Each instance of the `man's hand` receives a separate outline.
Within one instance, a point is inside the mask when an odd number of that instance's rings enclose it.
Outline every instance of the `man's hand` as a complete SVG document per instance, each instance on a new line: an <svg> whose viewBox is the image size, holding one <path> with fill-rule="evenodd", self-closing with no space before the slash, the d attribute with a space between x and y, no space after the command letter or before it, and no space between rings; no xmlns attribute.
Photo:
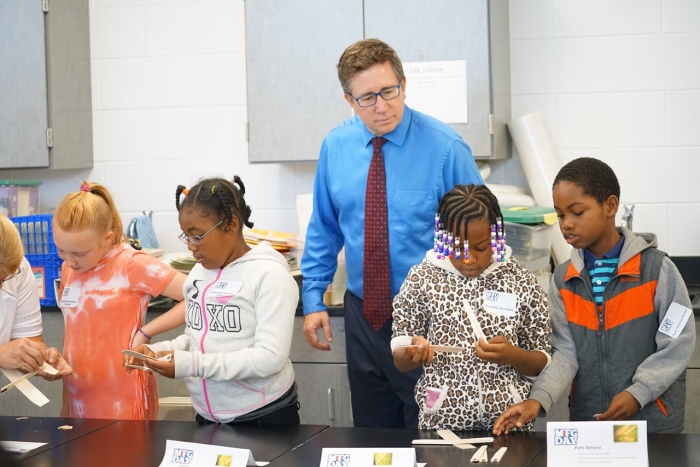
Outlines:
<svg viewBox="0 0 700 467"><path fill-rule="evenodd" d="M489 339L488 343L483 339L479 339L476 346L476 355L483 360L493 363L505 365L511 365L512 357L512 351L514 347L509 341L502 336L499 335Z"/></svg>
<svg viewBox="0 0 700 467"><path fill-rule="evenodd" d="M320 350L326 351L330 351L330 345L320 341L317 334L317 330L322 328L327 342L332 342L332 335L329 317L327 311L320 311L311 313L305 316L303 329L307 340L310 346Z"/></svg>
<svg viewBox="0 0 700 467"><path fill-rule="evenodd" d="M632 394L626 391L622 391L613 398L607 410L602 414L596 417L599 421L622 420L628 420L638 412L641 408L639 403Z"/></svg>
<svg viewBox="0 0 700 467"><path fill-rule="evenodd" d="M42 367L44 362L47 358L47 346L43 342L26 338L13 339L8 343L0 346L0 368L11 369L18 369L26 373L37 370Z"/></svg>
<svg viewBox="0 0 700 467"><path fill-rule="evenodd" d="M55 347L47 348L47 356L46 362L60 372L54 375L42 371L38 374L47 381L52 381L60 379L64 376L69 376L73 374L73 370Z"/></svg>
<svg viewBox="0 0 700 467"><path fill-rule="evenodd" d="M507 435L512 428L520 428L537 416L542 407L536 400L529 399L525 401L512 406L499 416L494 425L493 430L493 435L500 435L503 430Z"/></svg>

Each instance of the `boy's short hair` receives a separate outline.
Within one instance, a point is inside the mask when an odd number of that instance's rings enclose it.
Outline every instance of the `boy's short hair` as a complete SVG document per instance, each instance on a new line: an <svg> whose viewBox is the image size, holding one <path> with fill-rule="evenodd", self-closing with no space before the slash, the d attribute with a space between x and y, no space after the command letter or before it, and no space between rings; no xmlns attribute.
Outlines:
<svg viewBox="0 0 700 467"><path fill-rule="evenodd" d="M563 166L556 176L553 183L553 187L559 183L564 181L573 183L581 187L583 194L595 198L601 206L612 194L620 199L620 186L617 178L613 170L606 164L598 159L587 157L582 157L574 160Z"/></svg>

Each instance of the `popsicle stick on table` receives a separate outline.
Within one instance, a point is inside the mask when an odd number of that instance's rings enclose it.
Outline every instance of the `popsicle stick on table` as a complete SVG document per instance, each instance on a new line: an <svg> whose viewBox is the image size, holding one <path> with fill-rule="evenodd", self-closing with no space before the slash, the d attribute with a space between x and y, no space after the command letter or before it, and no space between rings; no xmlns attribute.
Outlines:
<svg viewBox="0 0 700 467"><path fill-rule="evenodd" d="M448 446L451 445L465 449L460 446L467 446L466 449L474 449L476 448L472 444L476 444L489 443L493 442L493 437L469 438L460 438L450 430L438 430L437 433L444 439L416 439L412 441L412 444L417 445L444 445Z"/></svg>

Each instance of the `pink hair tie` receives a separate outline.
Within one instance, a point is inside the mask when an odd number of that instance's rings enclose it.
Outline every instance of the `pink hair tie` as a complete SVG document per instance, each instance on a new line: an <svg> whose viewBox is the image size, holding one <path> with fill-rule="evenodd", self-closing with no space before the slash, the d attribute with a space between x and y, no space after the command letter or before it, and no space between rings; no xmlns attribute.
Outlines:
<svg viewBox="0 0 700 467"><path fill-rule="evenodd" d="M80 191L89 192L91 192L91 188L89 186L87 182L83 182L81 186Z"/></svg>

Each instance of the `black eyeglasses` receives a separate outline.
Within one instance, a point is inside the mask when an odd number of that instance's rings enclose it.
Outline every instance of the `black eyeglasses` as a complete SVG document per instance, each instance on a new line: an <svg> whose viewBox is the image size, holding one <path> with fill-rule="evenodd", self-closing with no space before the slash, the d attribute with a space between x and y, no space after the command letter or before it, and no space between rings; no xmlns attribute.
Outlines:
<svg viewBox="0 0 700 467"><path fill-rule="evenodd" d="M19 268L18 267L17 271L12 274L9 275L3 279L0 279L0 287L5 282L12 279L16 277L21 273L21 269Z"/></svg>
<svg viewBox="0 0 700 467"><path fill-rule="evenodd" d="M357 102L360 107L368 107L376 104L377 100L377 96L381 96L385 101L388 101L397 98L400 94L400 88L403 79L401 79L398 85L389 87L382 90L376 93L368 93L358 97L357 98L348 93L348 96Z"/></svg>
<svg viewBox="0 0 700 467"><path fill-rule="evenodd" d="M185 244L191 243L196 246L201 245L204 237L214 230L225 220L223 219L214 226L202 235L189 237L183 232L177 237Z"/></svg>

